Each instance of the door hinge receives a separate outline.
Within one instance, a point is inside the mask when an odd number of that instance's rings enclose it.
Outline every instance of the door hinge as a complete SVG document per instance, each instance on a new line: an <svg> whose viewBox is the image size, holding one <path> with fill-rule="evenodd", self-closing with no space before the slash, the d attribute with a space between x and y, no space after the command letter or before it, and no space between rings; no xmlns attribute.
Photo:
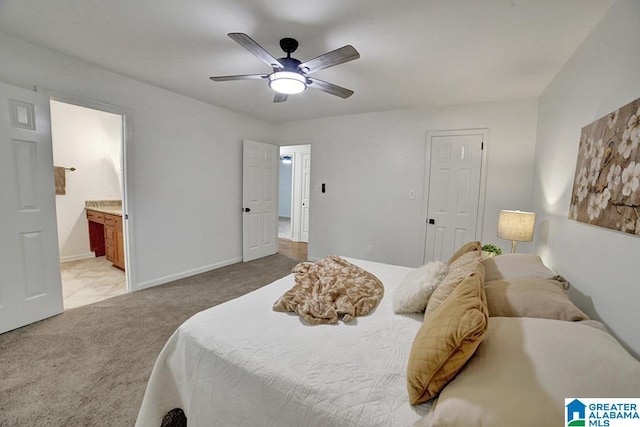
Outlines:
<svg viewBox="0 0 640 427"><path fill-rule="evenodd" d="M481 150L485 149L484 148L484 142L482 142L481 145Z"/></svg>

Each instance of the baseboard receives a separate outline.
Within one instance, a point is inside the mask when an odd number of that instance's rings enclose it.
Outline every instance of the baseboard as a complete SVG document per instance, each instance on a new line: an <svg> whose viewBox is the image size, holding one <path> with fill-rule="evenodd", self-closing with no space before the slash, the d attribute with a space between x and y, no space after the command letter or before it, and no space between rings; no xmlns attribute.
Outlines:
<svg viewBox="0 0 640 427"><path fill-rule="evenodd" d="M62 263L79 260L93 258L95 257L95 253L91 252L87 252L89 253L75 255L60 257L60 263Z"/></svg>
<svg viewBox="0 0 640 427"><path fill-rule="evenodd" d="M220 268L229 265L237 263L242 261L242 257L238 257L209 265L186 271L166 276L156 279L140 283L133 287L132 288L136 290L141 290L157 286L177 280Z"/></svg>

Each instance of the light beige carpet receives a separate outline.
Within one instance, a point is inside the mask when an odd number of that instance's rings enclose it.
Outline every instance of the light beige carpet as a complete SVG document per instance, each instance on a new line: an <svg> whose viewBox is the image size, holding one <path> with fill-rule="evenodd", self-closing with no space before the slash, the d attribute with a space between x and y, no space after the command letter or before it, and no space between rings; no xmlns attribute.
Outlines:
<svg viewBox="0 0 640 427"><path fill-rule="evenodd" d="M108 300L70 310L52 318L0 335L0 426L133 426L154 361L168 338L180 324L195 313L245 294L288 274L297 261L278 254L247 263L240 263L157 287L112 298ZM269 307L273 301L264 301Z"/></svg>

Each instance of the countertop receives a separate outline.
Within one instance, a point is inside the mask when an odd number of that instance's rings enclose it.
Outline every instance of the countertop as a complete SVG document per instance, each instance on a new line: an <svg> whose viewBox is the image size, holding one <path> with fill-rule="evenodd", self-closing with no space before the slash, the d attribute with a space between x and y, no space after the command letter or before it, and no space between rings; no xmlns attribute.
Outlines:
<svg viewBox="0 0 640 427"><path fill-rule="evenodd" d="M122 200L86 200L85 203L85 209L88 210L115 215L122 216Z"/></svg>

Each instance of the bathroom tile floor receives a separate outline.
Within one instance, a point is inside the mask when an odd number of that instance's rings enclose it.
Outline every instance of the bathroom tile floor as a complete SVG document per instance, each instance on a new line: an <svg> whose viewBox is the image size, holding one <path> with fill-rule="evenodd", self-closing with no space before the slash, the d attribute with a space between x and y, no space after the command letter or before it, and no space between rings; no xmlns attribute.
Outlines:
<svg viewBox="0 0 640 427"><path fill-rule="evenodd" d="M65 310L96 302L119 295L123 294L127 292L125 274L122 270L112 266L112 263L103 256L61 263L61 272L63 289L64 305Z"/></svg>

